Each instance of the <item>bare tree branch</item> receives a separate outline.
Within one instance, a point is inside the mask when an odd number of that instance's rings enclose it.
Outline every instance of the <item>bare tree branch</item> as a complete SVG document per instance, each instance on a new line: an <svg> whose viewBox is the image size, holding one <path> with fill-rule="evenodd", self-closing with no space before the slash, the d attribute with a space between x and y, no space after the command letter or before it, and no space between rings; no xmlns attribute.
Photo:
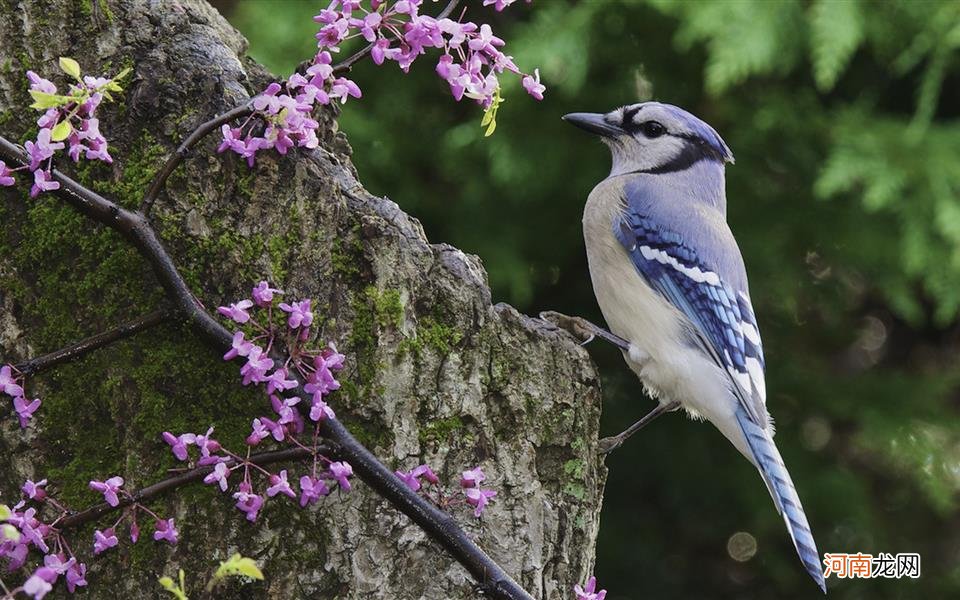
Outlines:
<svg viewBox="0 0 960 600"><path fill-rule="evenodd" d="M69 361L74 360L94 351L153 327L162 323L169 319L169 311L161 309L130 321L105 332L95 335L53 352L26 361L14 366L22 375L32 375Z"/></svg>
<svg viewBox="0 0 960 600"><path fill-rule="evenodd" d="M246 117L253 112L252 105L248 102L201 124L183 141L177 149L167 160L161 169L155 176L143 199L138 211L145 216L149 215L153 204L163 189L167 180L172 173L189 154L193 147L202 140L205 136L236 119Z"/></svg>

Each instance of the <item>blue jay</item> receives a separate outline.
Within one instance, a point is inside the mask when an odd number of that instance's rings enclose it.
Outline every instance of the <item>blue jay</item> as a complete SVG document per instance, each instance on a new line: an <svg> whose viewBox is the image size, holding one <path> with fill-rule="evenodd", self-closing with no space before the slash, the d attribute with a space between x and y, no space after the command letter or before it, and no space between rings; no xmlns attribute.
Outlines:
<svg viewBox="0 0 960 600"><path fill-rule="evenodd" d="M731 151L711 125L675 106L650 101L623 107L606 114L572 113L563 119L602 138L613 154L611 173L588 196L582 223L594 293L612 334L594 327L594 332L621 346L626 361L658 404L652 412L618 436L603 441L607 452L659 415L682 407L691 417L708 419L759 471L786 526L803 565L822 591L826 590L819 555L796 490L774 442L772 421L767 410L761 339L749 296L747 277L739 248L726 222L725 163L734 161Z"/></svg>

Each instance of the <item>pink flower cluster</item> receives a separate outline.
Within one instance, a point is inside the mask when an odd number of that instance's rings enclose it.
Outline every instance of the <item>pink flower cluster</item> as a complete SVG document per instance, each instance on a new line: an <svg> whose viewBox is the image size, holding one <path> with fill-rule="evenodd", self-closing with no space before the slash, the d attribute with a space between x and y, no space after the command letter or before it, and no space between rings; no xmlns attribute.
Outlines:
<svg viewBox="0 0 960 600"><path fill-rule="evenodd" d="M255 331L250 340L242 329L234 334L231 348L224 356L224 361L241 357L247 360L240 370L243 385L262 384L278 418L262 417L254 421L253 430L246 442L252 446L271 435L276 441L283 441L287 432L298 434L302 432L304 425L295 407L302 399L298 397L279 398L283 394L300 387L297 379L290 376L296 372L305 383L303 391L310 396L309 418L315 422L335 418L335 413L325 401L325 397L341 387L334 374L343 368L345 358L332 343L319 350L309 349L306 344L310 337L314 316L309 299L291 303L280 302L278 308L286 315L285 330L280 329L272 322L275 297L283 294L282 290L273 288L264 280L252 289L251 297L217 309L220 314ZM277 365L268 354L282 337L288 357L284 365ZM267 323L261 323L251 316L250 311L255 309L267 310Z"/></svg>
<svg viewBox="0 0 960 600"><path fill-rule="evenodd" d="M462 473L460 484L465 496L458 502L463 502L474 507L474 516L479 518L491 499L497 495L496 491L488 489L480 489L479 484L487 478L479 466ZM395 475L413 491L423 493L444 509L457 503L438 490L435 497L425 492L424 485L428 484L439 485L439 479L428 465L422 464L409 471L396 470ZM421 478L426 481L422 483Z"/></svg>
<svg viewBox="0 0 960 600"><path fill-rule="evenodd" d="M4 365L0 370L0 393L6 394L12 398L14 409L19 421L20 427L23 429L27 428L30 420L41 404L41 400L37 398L31 401L26 399L23 384L23 377L19 373L15 373L16 369L11 365Z"/></svg>
<svg viewBox="0 0 960 600"><path fill-rule="evenodd" d="M171 544L176 544L179 539L179 533L175 526L174 518L163 519L151 510L135 501L133 496L122 489L125 480L119 476L114 476L103 481L93 480L89 482L90 489L102 494L107 504L115 508L121 504L121 496L126 498L131 505L112 526L104 530L94 530L94 554L97 555L119 545L116 529L124 519L130 519L129 536L132 543L136 543L139 539L140 531L137 521L137 511L143 511L155 520L154 541L166 541Z"/></svg>
<svg viewBox="0 0 960 600"><path fill-rule="evenodd" d="M479 466L471 470L463 471L460 484L464 491L467 503L475 507L474 514L475 517L480 517L485 507L493 497L497 496L497 492L489 489L481 489L480 484L487 478Z"/></svg>
<svg viewBox="0 0 960 600"><path fill-rule="evenodd" d="M70 512L46 490L47 479L38 481L26 480L21 489L23 497L11 510L0 506L0 518L5 529L0 536L0 558L5 560L9 571L18 570L24 566L31 550L44 554L43 565L36 568L21 587L13 589L10 598L21 592L36 600L42 600L53 588L62 575L69 592L74 593L78 587L87 586L85 564L78 561L56 524ZM130 539L135 543L140 535L136 520L137 511L144 511L155 519L154 539L176 544L179 536L173 519L162 519L144 506L133 501L133 497L122 489L124 482L123 477L115 476L102 481L90 481L90 488L102 494L109 506L118 507L123 496L131 504L110 528L94 530L93 553L99 554L119 545L116 529L124 519L130 519ZM58 516L48 522L41 518L39 511L45 508L53 509Z"/></svg>
<svg viewBox="0 0 960 600"><path fill-rule="evenodd" d="M12 508L2 521L5 528L12 528L13 535L8 531L0 537L0 557L6 561L8 570L17 570L25 565L31 548L45 555L43 565L35 568L19 590L36 600L40 600L50 591L62 575L71 594L79 587L86 586L86 565L78 562L64 542L54 524L42 521L36 506L28 506L32 501L38 505L50 504L59 509L60 505L47 494L45 487L47 483L46 479L36 482L28 479L22 487L23 499Z"/></svg>
<svg viewBox="0 0 960 600"><path fill-rule="evenodd" d="M345 101L351 96L359 98L361 94L359 87L349 79L333 76L332 57L328 52L319 52L316 57L313 65L307 70L306 75L295 74L285 83L286 91L279 83L271 83L264 92L254 98L252 102L254 113L239 127L222 126L223 141L218 148L218 152L233 151L246 159L249 166L253 166L257 151L272 149L283 155L292 147L316 148L319 142L316 133L320 123L310 117L316 105L325 105L335 100ZM256 119L266 124L261 135L253 135L258 125Z"/></svg>
<svg viewBox="0 0 960 600"><path fill-rule="evenodd" d="M212 437L213 429L209 428L205 435L186 433L176 436L168 432L163 433L164 440L170 445L175 457L182 461L189 460L188 447L195 446L201 451L197 464L203 466L213 465L213 469L202 479L205 484L218 486L223 493L228 491L230 478L234 471L242 469L243 474L236 491L232 495L237 509L244 513L247 521L255 522L267 499L281 494L296 500L297 495L288 479L288 470L272 473L241 456L228 450ZM339 488L347 492L352 488L349 479L353 474L352 467L346 462L330 460L315 452L312 471L299 478L299 500L302 507L312 504ZM247 439L248 445L257 445L263 439L272 435L277 441L288 440L300 447L304 447L294 436L303 430L303 421L292 407L300 401L286 403L275 396L274 408L281 416L276 420L261 417L254 420L253 433ZM267 480L265 495L254 491L252 475L254 471L261 473ZM109 490L104 490L105 498ZM322 462L324 467L317 467Z"/></svg>
<svg viewBox="0 0 960 600"><path fill-rule="evenodd" d="M368 10L360 0L333 0L329 7L313 18L322 26L317 36L319 48L336 51L342 42L360 36L372 44L371 57L377 66L393 60L406 73L414 61L432 48L442 52L435 71L449 84L452 94L458 101L465 96L474 99L485 109L490 107L500 86L498 76L506 71L523 76L525 89L533 96L542 99L543 86L539 87L539 75L524 75L511 58L500 49L506 44L494 34L490 26L443 17L439 19L419 13L424 0L399 0L395 2L372 0ZM515 0L487 0L484 5L493 4L499 12Z"/></svg>
<svg viewBox="0 0 960 600"><path fill-rule="evenodd" d="M110 93L123 91L116 81L126 75L126 70L111 79L101 77L81 76L80 67L73 59L61 58L60 65L63 71L76 81L70 84L66 94L60 94L55 84L31 71L27 71L27 77L30 83L30 93L34 100L31 107L44 112L36 122L40 129L36 139L24 144L29 157L30 164L13 170L0 160L0 186L12 186L15 182L13 172L26 168L33 173L34 182L30 194L33 198L44 192L59 189L60 184L52 178L52 160L57 151L67 148L67 153L74 162L78 162L81 156L88 160L100 160L112 164L106 140L99 129L99 122L94 113L104 99L112 99Z"/></svg>
<svg viewBox="0 0 960 600"><path fill-rule="evenodd" d="M310 116L316 106L363 96L360 87L353 81L335 73L332 54L339 52L342 42L361 37L371 44L370 55L376 65L393 60L406 73L418 57L433 49L442 52L435 70L448 84L455 99L459 101L465 96L476 101L493 117L500 100L500 75L509 72L521 77L523 88L536 99L542 100L545 86L541 84L539 70L530 75L521 72L511 57L503 52L504 41L495 35L489 25L419 14L424 0L332 0L328 7L313 18L321 26L317 34L318 52L305 74L295 73L284 84L272 83L252 101L254 113L238 127L223 124L221 131L223 138L217 152L232 151L246 159L249 166L253 166L257 151L272 149L283 155L292 147L314 148L318 146L317 130L320 124ZM484 5L492 5L499 12L516 0L485 0ZM265 123L260 134L260 122Z"/></svg>
<svg viewBox="0 0 960 600"><path fill-rule="evenodd" d="M350 491L353 468L346 462L330 460L316 451L321 421L337 418L324 397L341 387L334 374L343 368L345 358L332 343L318 350L307 347L314 318L310 299L289 303L277 301L284 292L263 280L252 289L250 297L217 309L219 313L245 328L235 332L230 350L224 355L224 360L246 359L240 370L243 385L262 385L274 413L253 419L251 430L245 441L249 449L270 438L277 442L286 442L301 448L309 448L299 438L307 427L300 409L302 397L290 395L304 381L303 390L310 398L306 416L312 421L313 465L309 473L299 477L299 501L302 507L312 504L336 489ZM243 474L233 497L237 507L251 522L256 520L267 498L284 495L294 499L298 496L288 478L288 472L271 473L237 453L230 452L214 439L212 427L205 434L164 432L163 436L177 460L190 460L189 447L196 447L199 451L198 465L213 467L204 479L205 484L217 486L227 493L231 475L242 468ZM259 472L268 480L264 495L255 491L252 472ZM270 355L271 350L282 345L288 359L280 366ZM263 323L255 317L254 311L266 312Z"/></svg>

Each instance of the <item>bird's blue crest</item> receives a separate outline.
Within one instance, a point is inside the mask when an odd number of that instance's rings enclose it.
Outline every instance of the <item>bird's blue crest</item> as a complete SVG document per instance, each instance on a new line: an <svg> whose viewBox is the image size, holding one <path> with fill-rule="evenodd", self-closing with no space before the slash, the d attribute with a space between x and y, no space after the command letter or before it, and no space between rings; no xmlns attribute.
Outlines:
<svg viewBox="0 0 960 600"><path fill-rule="evenodd" d="M714 128L699 118L685 110L674 105L661 103L661 106L674 116L679 121L690 130L692 134L701 139L713 150L717 153L718 157L723 161L733 163L734 157L730 149Z"/></svg>

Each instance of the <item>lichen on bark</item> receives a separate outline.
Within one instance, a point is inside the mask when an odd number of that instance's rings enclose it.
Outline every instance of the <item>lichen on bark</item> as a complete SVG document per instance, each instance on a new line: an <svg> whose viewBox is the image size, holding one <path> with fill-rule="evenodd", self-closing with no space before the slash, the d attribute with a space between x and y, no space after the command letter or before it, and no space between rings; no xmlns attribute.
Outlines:
<svg viewBox="0 0 960 600"><path fill-rule="evenodd" d="M261 277L280 284L289 296L315 298L321 338L334 341L349 357L342 390L331 398L341 418L389 467L408 468L427 461L452 485L462 469L481 463L499 494L480 522L462 510L460 522L535 598L569 598L572 584L584 580L592 565L605 470L595 454L600 402L598 377L588 355L570 337L503 304L493 305L481 261L445 244L429 244L418 222L392 202L366 193L350 163L348 140L335 128L335 108L321 113L322 144L315 152L261 158L252 170L236 158L215 154L216 140L207 140L171 180L151 218L198 297L209 307L240 297ZM101 119L116 159L114 166L65 167L84 183L125 206L135 206L163 157L200 122L236 105L273 78L244 54L245 40L204 2L26 0L0 6L0 134L18 140L33 127L23 71L55 73L57 56L75 56L89 73L105 73L133 67L122 102L106 106ZM87 481L119 473L135 488L161 478L175 463L158 435L163 431L201 431L214 424L223 443L239 447L252 419L267 409L260 395L239 386L235 365L226 365L182 324L174 321L32 380L29 385L45 399L35 428L23 435L8 414L0 422L0 467L0 490L9 500L26 477L49 477L53 491L76 509L96 501ZM182 567L198 582L235 550L257 558L268 578L262 583L234 585L223 597L398 598L472 598L470 576L405 517L360 484L354 492L305 511L286 501L271 500L257 525L246 524L227 497L208 487L193 487L153 503L159 512L176 517L184 538L174 549L144 541L91 561L90 597L162 597L156 578ZM23 185L0 193L0 352L11 363L45 352L161 306L164 298L148 267L117 233L93 225L51 196L31 201ZM76 547L89 558L90 527L76 533Z"/></svg>

